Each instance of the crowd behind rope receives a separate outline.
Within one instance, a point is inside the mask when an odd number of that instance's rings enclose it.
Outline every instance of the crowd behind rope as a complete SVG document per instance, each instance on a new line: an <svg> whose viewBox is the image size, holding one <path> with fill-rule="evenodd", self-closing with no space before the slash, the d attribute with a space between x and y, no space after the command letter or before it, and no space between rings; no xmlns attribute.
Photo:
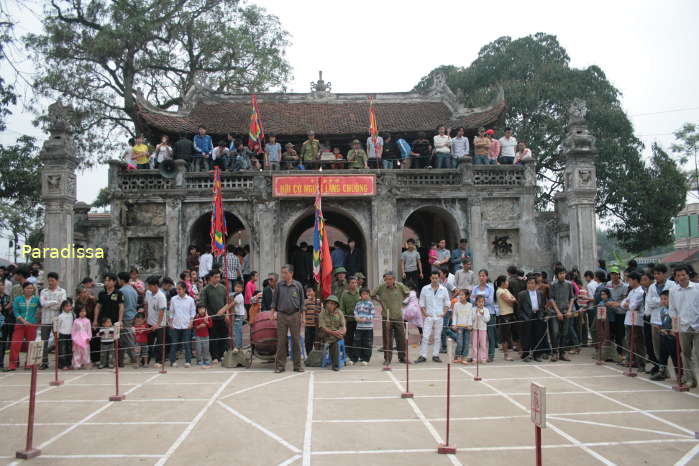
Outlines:
<svg viewBox="0 0 699 466"><path fill-rule="evenodd" d="M467 138L463 126L455 130L440 125L430 140L423 131L410 143L405 137L384 133L374 138L368 137L364 144L356 138L347 147L316 139L314 131L308 131L308 138L297 148L291 141L282 145L273 134L268 135L263 148L253 150L243 143L243 138L229 133L226 138L214 143L205 126L201 126L191 140L186 133L181 133L174 145L165 134L153 148L141 135L129 140L129 146L121 157L133 169L153 169L168 160L184 160L191 171L207 171L218 165L222 170L239 171L267 169L273 170L288 169L311 170L321 168L339 169L396 168L456 168L458 164L470 159L474 164L489 165L521 165L524 161L532 159L532 152L522 140L518 142L510 128L505 128L502 136L498 138L495 130L480 128L472 142Z"/></svg>
<svg viewBox="0 0 699 466"><path fill-rule="evenodd" d="M599 261L599 269L581 274L575 267L568 271L556 262L551 280L545 272L525 273L514 265L493 281L487 270L473 271L468 240L462 239L456 249L448 250L444 240L425 248L409 238L400 257L400 273L384 272L381 283L371 291L366 285L357 243L350 238L347 245L337 241L332 251L333 269L332 294L321 302L312 274L311 251L304 242L292 253L292 262L260 283L260 273L249 269L249 248L229 246L226 255L215 259L208 248L189 247L186 270L175 281L168 277L149 276L143 283L135 266L128 272L106 274L100 287L90 278L84 279L71 300L60 286L58 273L48 272L45 277L38 262L27 268L0 268L0 303L2 307L0 355L10 349L6 371L16 370L23 341L43 340L45 348L41 369L48 369L49 342L55 334L59 369L108 368L126 363L126 355L134 368L167 364L176 366L182 351L185 367L192 367L193 357L202 369L221 363L225 350L242 351L244 329L259 311L271 311L277 323L278 344L274 371L283 372L287 365L287 337L290 333L294 371L303 371L301 340L308 354L319 341L328 346L334 370L340 370L340 341L346 348L348 366L368 364L372 358L375 326L381 324L383 365L391 365L394 353L402 363L441 363L450 338L456 343L454 363L493 363L499 345L504 361L570 361L584 346L595 346L592 357L636 368L656 381L670 377L670 360L683 384L695 389L699 342L699 279L691 266L680 264L670 270L664 263L641 268L632 260L623 271ZM406 362L406 329L416 327L421 335L418 358ZM114 345L118 326L120 350L114 361ZM678 337L681 349L681 365L675 347Z"/></svg>

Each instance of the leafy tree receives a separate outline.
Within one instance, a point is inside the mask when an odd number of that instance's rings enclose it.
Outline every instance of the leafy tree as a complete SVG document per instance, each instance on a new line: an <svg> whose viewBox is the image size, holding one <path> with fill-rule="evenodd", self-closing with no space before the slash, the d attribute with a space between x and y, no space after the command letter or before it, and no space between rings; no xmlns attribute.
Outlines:
<svg viewBox="0 0 699 466"><path fill-rule="evenodd" d="M633 135L633 128L620 103L620 92L607 79L603 71L595 65L580 69L570 67L570 58L555 36L542 33L513 40L509 37L502 37L483 47L478 56L467 68L444 66L435 69L418 83L416 90L427 88L436 72L444 72L451 89L464 91L466 106L482 106L491 101L500 85L504 90L507 103L506 122L514 131L518 139L527 142L537 160L538 202L541 208L550 208L554 193L562 188L564 164L561 154L561 144L566 134L567 111L574 98L584 99L589 110L586 119L591 132L596 136L600 154L596 162L598 185L596 211L599 217L611 222L611 231L628 250L638 251L639 241L667 243L672 237L661 235L671 227L668 218L674 216L682 207L678 203L666 204L651 195L661 196L662 192L646 184L651 181L666 187L676 178L677 167L655 153L653 166L647 167L641 158L642 142ZM682 197L685 184L679 183L677 196ZM644 236L635 240L633 234L644 231Z"/></svg>
<svg viewBox="0 0 699 466"><path fill-rule="evenodd" d="M14 66L9 60L7 54L7 49L13 42L13 31L14 23L11 17L6 12L4 4L0 2L0 63L10 64L10 66ZM14 86L0 77L0 131L6 130L6 117L12 113L9 107L17 103L17 97Z"/></svg>
<svg viewBox="0 0 699 466"><path fill-rule="evenodd" d="M106 207L110 205L110 201L109 192L107 188L101 188L95 200L90 206L94 208Z"/></svg>
<svg viewBox="0 0 699 466"><path fill-rule="evenodd" d="M679 154L681 164L685 164L688 162L693 162L693 170L688 171L688 178L691 188L696 191L694 197L699 197L699 161L697 158L699 154L699 127L693 123L685 123L682 128L673 134L678 141L671 146L672 153Z"/></svg>
<svg viewBox="0 0 699 466"><path fill-rule="evenodd" d="M32 51L37 68L36 90L42 95L67 99L75 110L73 125L77 130L77 141L83 153L98 154L115 147L112 139L127 134L142 133L147 129L139 116L137 97L140 93L164 110L172 109L181 104L184 96L195 84L204 81L207 86L222 92L257 92L284 85L290 75L290 67L285 58L288 34L283 30L277 17L254 5L247 5L239 0L119 0L111 2L104 0L51 0L48 4L43 22L44 32L25 36L25 45ZM83 161L88 164L93 161L94 157Z"/></svg>

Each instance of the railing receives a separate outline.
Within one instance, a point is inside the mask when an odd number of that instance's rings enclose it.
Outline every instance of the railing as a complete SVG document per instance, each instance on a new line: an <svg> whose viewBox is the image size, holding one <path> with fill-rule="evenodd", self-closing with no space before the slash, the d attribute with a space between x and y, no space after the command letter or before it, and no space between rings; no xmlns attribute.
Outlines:
<svg viewBox="0 0 699 466"><path fill-rule="evenodd" d="M418 169L366 170L323 170L323 175L377 174L377 183L391 183L391 178L397 187L414 187L475 185L480 186L506 186L517 187L533 183L533 170L528 178L527 170L534 167L513 166L461 165L458 169ZM173 189L184 189L190 191L212 190L213 180L210 172L179 172L176 178L165 178L156 170L128 170L115 167L115 172L111 178L119 191L132 193L147 191L159 191ZM255 189L256 185L265 187L264 179L273 175L290 175L319 173L315 171L300 172L295 170L273 171L265 170L263 171L223 172L221 181L223 190L244 191Z"/></svg>

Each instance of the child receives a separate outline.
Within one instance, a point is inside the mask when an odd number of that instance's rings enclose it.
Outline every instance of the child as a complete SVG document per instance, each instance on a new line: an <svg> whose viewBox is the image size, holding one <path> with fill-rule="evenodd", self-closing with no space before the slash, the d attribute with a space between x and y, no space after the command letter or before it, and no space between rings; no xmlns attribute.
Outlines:
<svg viewBox="0 0 699 466"><path fill-rule="evenodd" d="M110 318L105 318L102 323L102 327L98 330L98 335L100 339L100 364L99 368L102 369L106 367L114 368L114 335L115 331Z"/></svg>
<svg viewBox="0 0 699 466"><path fill-rule="evenodd" d="M59 315L54 318L54 330L58 335L58 341L55 345L59 355L58 360L58 365L59 369L70 369L72 356L71 351L71 340L74 323L74 318L72 300L66 299L61 304L61 310Z"/></svg>
<svg viewBox="0 0 699 466"><path fill-rule="evenodd" d="M73 358L73 368L78 369L88 369L91 367L90 348L90 342L92 338L92 331L91 322L87 317L87 312L86 308L82 306L77 307L78 318L72 321L72 329L71 330ZM63 311L59 318L68 312L62 304ZM71 319L72 320L72 305L69 305L70 309ZM62 341L63 334L58 337Z"/></svg>
<svg viewBox="0 0 699 466"><path fill-rule="evenodd" d="M485 296L479 294L476 298L475 302L476 306L476 310L474 311L472 320L468 322L472 328L471 332L472 356L476 357L481 363L485 363L487 360L488 351L487 328L487 323L490 319L490 313L485 307ZM474 359L469 357L468 361L470 362Z"/></svg>
<svg viewBox="0 0 699 466"><path fill-rule="evenodd" d="M668 358L672 358L673 366L676 372L678 371L678 365L675 336L673 332L672 319L668 313L669 299L669 290L663 290L660 295L660 318L662 324L660 330L660 342L661 340L659 364L661 370L649 379L656 381L666 380L669 376L667 371L667 367Z"/></svg>
<svg viewBox="0 0 699 466"><path fill-rule="evenodd" d="M438 258L437 245L434 241L430 243L430 248L428 254L428 261L430 266L434 267L434 263L436 262Z"/></svg>
<svg viewBox="0 0 699 466"><path fill-rule="evenodd" d="M350 353L353 363L357 363L361 359L361 365L367 366L370 360L372 352L373 334L373 323L376 313L373 303L370 299L370 290L364 287L360 291L360 299L356 304L354 310L354 315L356 322L356 329L354 335L353 345L356 351Z"/></svg>
<svg viewBox="0 0 699 466"><path fill-rule="evenodd" d="M454 361L456 363L466 364L469 350L471 329L473 318L473 307L469 300L470 296L470 290L466 289L459 290L458 300L454 305L452 330L456 333L457 339L457 346Z"/></svg>
<svg viewBox="0 0 699 466"><path fill-rule="evenodd" d="M243 293L243 286L241 282L237 281L234 286L233 300L234 318L233 331L234 329L234 352L238 352L243 347L243 333L242 331L246 316L246 308L245 299ZM248 284L253 283L253 290L255 286L252 280L248 282ZM255 272L253 276L257 275Z"/></svg>
<svg viewBox="0 0 699 466"><path fill-rule="evenodd" d="M146 365L146 361L148 357L148 333L150 332L150 328L146 325L144 313L139 312L135 315L134 320L135 346L135 353L138 362L133 368L143 367Z"/></svg>
<svg viewBox="0 0 699 466"><path fill-rule="evenodd" d="M416 326L420 334L422 334L423 318L416 292L416 284L410 279L406 284L406 285L410 291L408 297L403 301L402 312L404 320Z"/></svg>
<svg viewBox="0 0 699 466"><path fill-rule="evenodd" d="M315 289L311 286L307 286L306 290L305 311L304 315L305 323L304 341L306 349L306 354L309 354L313 347L316 336L316 331L318 324L318 316L321 310L320 302L316 297Z"/></svg>
<svg viewBox="0 0 699 466"><path fill-rule="evenodd" d="M197 359L197 365L203 368L209 368L211 359L209 348L209 330L212 326L212 321L206 310L206 306L200 304L197 309L197 315L194 320L193 324L195 335L195 348Z"/></svg>

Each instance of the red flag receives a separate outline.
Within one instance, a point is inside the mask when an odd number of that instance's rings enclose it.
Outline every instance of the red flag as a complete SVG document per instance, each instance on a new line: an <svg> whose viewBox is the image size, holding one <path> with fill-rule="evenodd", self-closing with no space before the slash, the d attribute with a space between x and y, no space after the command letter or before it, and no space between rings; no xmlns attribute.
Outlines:
<svg viewBox="0 0 699 466"><path fill-rule="evenodd" d="M371 98L369 98L370 103L369 116L369 131L377 159L379 155L379 146L377 145L378 129L378 124L375 112L374 104L374 100Z"/></svg>
<svg viewBox="0 0 699 466"><path fill-rule="evenodd" d="M252 113L250 119L248 147L252 150L256 151L258 154L263 153L264 133L257 102L256 95L252 94Z"/></svg>
<svg viewBox="0 0 699 466"><path fill-rule="evenodd" d="M211 239L211 246L212 254L218 257L224 254L226 249L225 244L226 244L227 228L222 202L221 183L221 177L220 168L216 165L214 172L214 179L213 190L214 196L212 204L211 223L210 235Z"/></svg>

